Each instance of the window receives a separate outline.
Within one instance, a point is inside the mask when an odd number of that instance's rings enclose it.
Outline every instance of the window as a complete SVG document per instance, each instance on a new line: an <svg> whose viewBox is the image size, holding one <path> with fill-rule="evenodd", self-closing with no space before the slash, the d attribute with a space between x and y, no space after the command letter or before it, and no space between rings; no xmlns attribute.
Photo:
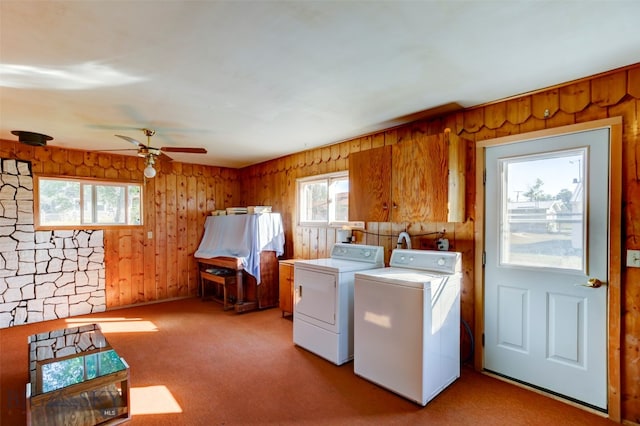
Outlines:
<svg viewBox="0 0 640 426"><path fill-rule="evenodd" d="M586 199L585 195L586 183L583 178L588 157L586 147L576 150L562 151L533 155L500 159L498 163L502 177L501 197L500 250L500 265L567 269L585 271L586 259L585 242L587 238Z"/></svg>
<svg viewBox="0 0 640 426"><path fill-rule="evenodd" d="M50 227L122 225L142 225L142 185L137 183L124 183L83 179L38 177L37 196L38 225L42 227Z"/></svg>
<svg viewBox="0 0 640 426"><path fill-rule="evenodd" d="M349 180L348 179L348 172L339 172L330 174L299 179L297 180L298 196L298 202L299 224L310 226L325 225L340 224L348 221Z"/></svg>

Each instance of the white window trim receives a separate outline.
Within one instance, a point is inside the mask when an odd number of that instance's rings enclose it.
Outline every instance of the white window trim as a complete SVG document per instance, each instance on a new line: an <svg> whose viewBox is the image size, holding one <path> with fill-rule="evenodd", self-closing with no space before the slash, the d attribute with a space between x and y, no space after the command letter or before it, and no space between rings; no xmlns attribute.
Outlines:
<svg viewBox="0 0 640 426"><path fill-rule="evenodd" d="M330 181L336 179L342 179L346 178L348 181L349 173L346 169L345 171L334 172L320 175L314 175L296 179L296 221L298 226L307 227L327 227L336 228L351 224L351 222L347 221L301 221L300 194L300 188L301 184L316 181L325 180Z"/></svg>

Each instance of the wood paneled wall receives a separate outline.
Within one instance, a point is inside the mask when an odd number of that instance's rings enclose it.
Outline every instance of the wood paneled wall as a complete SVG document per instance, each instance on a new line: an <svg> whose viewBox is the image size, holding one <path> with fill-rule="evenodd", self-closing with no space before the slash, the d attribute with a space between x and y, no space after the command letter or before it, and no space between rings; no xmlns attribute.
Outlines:
<svg viewBox="0 0 640 426"><path fill-rule="evenodd" d="M104 228L106 283L106 301L107 309L196 295L198 283L198 268L193 256L203 235L204 222L210 211L237 205L235 198L240 192L237 170L232 169L163 161L156 162L157 177L145 181L143 177L144 161L140 157L46 147L32 147L12 141L0 141L0 157L31 161L34 177L40 175L98 178L144 182L143 226Z"/></svg>
<svg viewBox="0 0 640 426"><path fill-rule="evenodd" d="M635 66L526 95L451 114L432 120L424 120L329 146L302 152L238 170L178 163L162 163L158 176L145 184L145 225L140 228L116 228L105 231L107 287L107 304L110 308L156 301L195 294L197 280L193 254L201 238L204 220L209 211L232 206L255 205L272 205L275 211L282 213L286 234L285 256L291 258L326 258L337 237L334 229L298 227L295 220L296 178L348 169L349 153L380 146L400 143L421 133L436 134L448 128L466 140L476 141L616 116L623 116L623 249L640 249L640 64ZM475 168L474 145L467 146L466 179L466 221L459 223L367 223L365 232L356 231L357 242L385 246L386 262L400 231L407 230L413 237L413 246L433 249L437 231L445 230L452 249L463 253L463 272L462 317L473 327L474 307L473 261L474 255L473 225L475 217ZM32 161L34 174L80 176L141 181L144 165L140 158L53 148L35 148L9 141L0 141L0 157ZM624 291L622 302L621 382L622 418L640 424L640 268L623 268L622 287Z"/></svg>
<svg viewBox="0 0 640 426"><path fill-rule="evenodd" d="M336 239L335 229L296 226L295 213L295 178L348 169L349 153L385 145L391 145L413 137L417 133L436 134L448 127L459 136L472 142L616 116L623 117L623 250L640 248L640 64L634 66L533 93L447 115L431 121L418 121L407 125L325 147L298 153L240 170L243 192L240 199L243 204L272 205L275 210L283 213L287 240L285 256L295 258L325 258ZM475 162L474 145L467 146L466 179L466 221L458 223L366 223L366 233L355 232L358 242L385 246L386 262L400 231L407 230L413 236L445 230L452 249L463 253L463 271L462 316L473 328L474 304L473 262L474 256L473 224L475 217ZM624 291L621 310L623 338L621 344L621 418L640 424L640 268L623 268L622 287ZM433 249L434 236L412 238L414 246Z"/></svg>

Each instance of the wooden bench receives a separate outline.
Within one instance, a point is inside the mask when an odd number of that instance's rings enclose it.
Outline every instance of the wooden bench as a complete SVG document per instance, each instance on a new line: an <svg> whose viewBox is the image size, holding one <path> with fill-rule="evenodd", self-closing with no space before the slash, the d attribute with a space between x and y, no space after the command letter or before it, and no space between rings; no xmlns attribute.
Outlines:
<svg viewBox="0 0 640 426"><path fill-rule="evenodd" d="M201 297L204 301L205 295L205 284L207 281L213 283L222 287L223 291L223 310L234 309L234 303L229 304L229 298L227 290L229 285L230 286L236 285L236 271L231 269L221 268L211 268L200 271Z"/></svg>
<svg viewBox="0 0 640 426"><path fill-rule="evenodd" d="M258 286L256 278L244 272L241 259L234 257L195 258L198 263L200 272L212 267L217 268L226 268L235 271L235 277L236 297L235 304L228 304L229 309L233 308L238 313L278 306L278 262L275 251L260 251L261 277L261 284ZM231 285L232 281L226 281L226 285ZM211 280L216 283L222 284L220 281Z"/></svg>

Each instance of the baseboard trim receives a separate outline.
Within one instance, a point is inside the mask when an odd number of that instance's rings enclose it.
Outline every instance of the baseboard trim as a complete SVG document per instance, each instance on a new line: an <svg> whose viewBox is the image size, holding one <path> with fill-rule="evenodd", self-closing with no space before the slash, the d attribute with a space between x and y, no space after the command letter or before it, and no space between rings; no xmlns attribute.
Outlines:
<svg viewBox="0 0 640 426"><path fill-rule="evenodd" d="M157 300L153 301L139 303L124 305L108 308L106 310L107 312L116 311L122 309L130 308L134 307L138 307L155 304L169 302L187 299L194 298L198 296L180 296L182 297L177 297Z"/></svg>

